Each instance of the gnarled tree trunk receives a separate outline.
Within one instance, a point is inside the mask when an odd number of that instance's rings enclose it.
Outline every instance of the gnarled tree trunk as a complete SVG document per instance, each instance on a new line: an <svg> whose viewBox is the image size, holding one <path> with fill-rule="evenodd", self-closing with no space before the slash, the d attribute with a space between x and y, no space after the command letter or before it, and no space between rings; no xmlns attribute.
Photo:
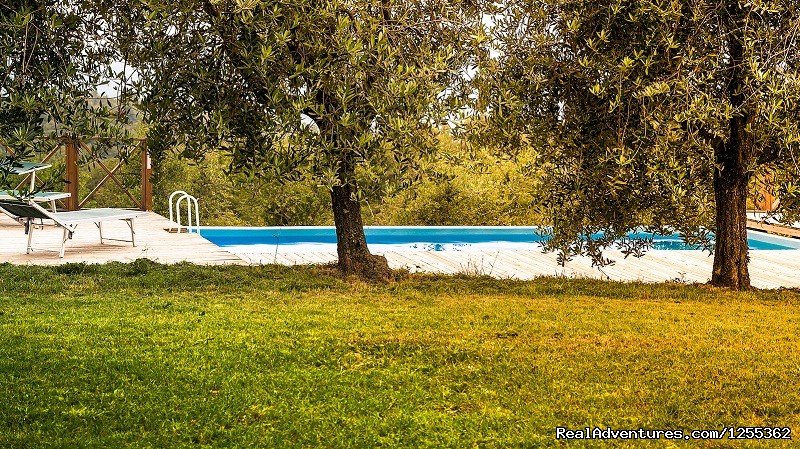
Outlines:
<svg viewBox="0 0 800 449"><path fill-rule="evenodd" d="M739 33L731 32L728 37L730 57L729 78L727 88L732 106L737 110L737 115L729 120L727 141L715 143L715 156L714 183L716 214L716 231L714 260L711 284L741 290L750 288L748 244L746 224L746 203L750 176L749 163L752 156L752 137L746 129L753 116L745 112L745 96L742 90L744 79L743 69L744 59L743 37ZM733 18L742 13L737 3L732 3L730 13Z"/></svg>
<svg viewBox="0 0 800 449"><path fill-rule="evenodd" d="M333 186L331 192L332 206L337 236L338 268L346 275L353 275L372 280L386 280L390 278L391 272L385 257L371 254L367 246L361 212L361 206L357 196L357 185L352 178L352 172L346 173L353 168L350 164L342 163L339 168L346 172L340 172L338 176L343 185Z"/></svg>
<svg viewBox="0 0 800 449"><path fill-rule="evenodd" d="M714 181L716 212L716 237L713 270L711 284L736 289L746 289L750 288L748 245L746 222L746 205L749 176L733 164L715 169Z"/></svg>

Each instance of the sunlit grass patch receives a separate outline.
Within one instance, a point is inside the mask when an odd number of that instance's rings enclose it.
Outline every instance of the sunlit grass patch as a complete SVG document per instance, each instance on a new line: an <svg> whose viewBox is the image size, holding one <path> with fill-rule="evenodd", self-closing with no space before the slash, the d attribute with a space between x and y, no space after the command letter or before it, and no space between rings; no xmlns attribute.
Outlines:
<svg viewBox="0 0 800 449"><path fill-rule="evenodd" d="M624 284L586 280L540 279L528 282L494 280L485 278L411 276L386 286L345 281L323 268L166 266L141 261L131 265L49 268L0 266L0 447L156 447L205 446L374 447L557 446L554 428L594 426L699 429L741 425L776 425L800 428L800 340L798 333L800 294L790 291L734 293L700 286ZM589 447L604 447L612 443L595 442ZM737 448L756 444L737 441ZM679 443L693 448L704 443Z"/></svg>

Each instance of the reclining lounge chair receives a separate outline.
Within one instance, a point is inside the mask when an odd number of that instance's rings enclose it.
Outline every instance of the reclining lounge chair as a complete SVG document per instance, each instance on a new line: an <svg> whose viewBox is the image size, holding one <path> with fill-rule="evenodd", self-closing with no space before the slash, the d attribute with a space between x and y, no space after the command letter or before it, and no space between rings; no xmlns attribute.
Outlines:
<svg viewBox="0 0 800 449"><path fill-rule="evenodd" d="M41 170L49 168L53 165L46 163L41 163L22 161L15 161L12 163L8 163L0 159L1 166L0 170L4 170L13 175L28 175L30 178L30 192L36 192L29 198L33 201L43 203L50 203L53 212L57 211L55 201L71 197L69 193L62 192L40 191L36 191L36 173ZM0 200L15 200L20 198L24 194L16 190L0 190Z"/></svg>
<svg viewBox="0 0 800 449"><path fill-rule="evenodd" d="M25 226L25 231L28 236L26 253L31 253L33 228L38 228L42 229L46 226L55 226L63 229L62 242L59 255L63 259L67 240L71 239L78 225L84 223L93 223L99 228L101 245L105 240L129 242L135 247L135 234L134 219L147 213L146 212L109 208L89 209L71 212L50 212L40 206L34 201L0 200L0 210ZM131 231L131 240L112 239L103 237L102 223L113 220L122 220L127 223Z"/></svg>
<svg viewBox="0 0 800 449"><path fill-rule="evenodd" d="M57 212L56 205L57 200L65 199L70 197L70 193L58 192L50 192L44 191L42 192L37 192L33 194L30 199L36 202L43 203L45 202L50 204L53 212ZM20 197L23 193L16 191L0 190L0 200L15 200Z"/></svg>

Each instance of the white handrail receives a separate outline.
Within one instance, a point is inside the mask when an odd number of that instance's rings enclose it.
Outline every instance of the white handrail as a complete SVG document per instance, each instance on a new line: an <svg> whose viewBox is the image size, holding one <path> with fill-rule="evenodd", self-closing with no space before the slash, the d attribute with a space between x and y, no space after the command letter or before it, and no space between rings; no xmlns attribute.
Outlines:
<svg viewBox="0 0 800 449"><path fill-rule="evenodd" d="M169 203L168 208L169 206L169 217L170 221L174 223L175 219L173 211L173 198L177 195L188 195L188 193L184 191L180 190L176 191L174 191L169 197Z"/></svg>
<svg viewBox="0 0 800 449"><path fill-rule="evenodd" d="M171 222L177 224L176 231L179 232L185 227L182 225L180 205L182 201L186 201L186 212L187 224L184 229L191 233L194 227L194 232L199 233L200 221L198 200L193 196L184 191L180 190L172 193L169 198L169 217ZM173 202L174 196L179 196L177 200ZM171 226L170 230L174 229Z"/></svg>
<svg viewBox="0 0 800 449"><path fill-rule="evenodd" d="M176 212L179 227L181 223L180 214L180 207L181 201L186 201L187 205L187 227L186 225L187 232L192 232L192 211L194 211L195 218L194 223L194 228L196 233L199 233L199 206L196 198L188 194L186 195L181 195L176 202Z"/></svg>

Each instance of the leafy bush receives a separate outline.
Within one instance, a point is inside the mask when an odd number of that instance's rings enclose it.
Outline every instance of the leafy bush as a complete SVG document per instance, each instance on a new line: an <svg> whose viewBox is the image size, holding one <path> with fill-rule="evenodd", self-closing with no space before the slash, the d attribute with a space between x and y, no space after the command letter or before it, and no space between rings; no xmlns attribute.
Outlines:
<svg viewBox="0 0 800 449"><path fill-rule="evenodd" d="M375 224L400 225L535 225L538 221L535 205L539 177L534 164L534 151L523 153L512 159L485 152L474 152L447 138L443 138L437 158L426 167L426 174L421 181L410 188L385 197L380 207L380 211L373 220Z"/></svg>
<svg viewBox="0 0 800 449"><path fill-rule="evenodd" d="M202 225L253 226L276 225L324 225L332 222L328 191L307 180L282 183L276 181L250 178L243 175L225 173L230 160L224 153L208 154L203 161L198 163L171 156L156 167L154 175L154 210L165 215L168 209L167 199L170 193L176 190L184 190L199 198Z"/></svg>
<svg viewBox="0 0 800 449"><path fill-rule="evenodd" d="M535 225L539 220L534 207L539 176L535 166L535 155L533 151L516 155L514 159L496 155L487 151L477 152L446 135L440 139L440 148L435 158L425 163L421 180L410 186L394 185L381 180L380 173L362 172L364 223L372 225ZM276 180L251 178L244 175L226 173L230 159L225 153L212 153L201 162L188 161L171 154L155 167L154 204L155 211L166 215L168 194L176 190L184 190L199 198L202 224L234 226L299 225L329 225L333 223L330 208L330 197L327 188L316 184L307 177L299 180L281 183Z"/></svg>

